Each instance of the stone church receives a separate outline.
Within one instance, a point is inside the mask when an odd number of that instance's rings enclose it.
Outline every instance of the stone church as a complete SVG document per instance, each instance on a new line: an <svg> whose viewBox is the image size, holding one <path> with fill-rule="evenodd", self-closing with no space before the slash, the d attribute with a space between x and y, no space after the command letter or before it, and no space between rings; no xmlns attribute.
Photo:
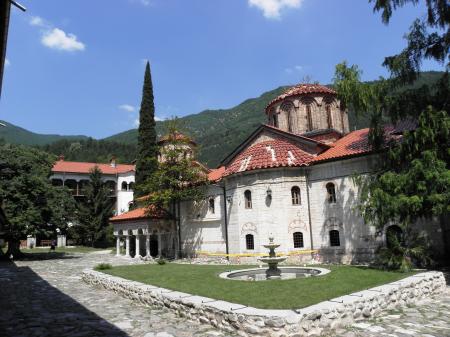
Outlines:
<svg viewBox="0 0 450 337"><path fill-rule="evenodd" d="M233 261L252 262L256 256L267 251L263 246L271 234L280 245L278 251L289 256L290 262L335 262L354 263L369 261L378 247L385 242L385 233L376 233L375 229L364 222L357 209L358 199L358 188L353 179L354 174L369 174L378 160L377 155L371 152L368 142L368 129L350 131L347 111L339 102L335 90L316 84L300 84L289 89L269 103L266 109L267 123L259 127L221 162L220 167L208 171L209 184L206 200L200 203L184 202L176 215L177 221L168 219L165 215L155 210L136 209L111 218L117 240L117 254L121 245L125 246L125 254L136 257L155 256L176 257L178 249L182 256L229 256ZM439 251L444 251L441 232L437 223L427 224L428 232ZM400 138L408 125L389 128L389 136ZM192 140L190 153L195 153L195 144ZM394 225L386 230L401 230Z"/></svg>

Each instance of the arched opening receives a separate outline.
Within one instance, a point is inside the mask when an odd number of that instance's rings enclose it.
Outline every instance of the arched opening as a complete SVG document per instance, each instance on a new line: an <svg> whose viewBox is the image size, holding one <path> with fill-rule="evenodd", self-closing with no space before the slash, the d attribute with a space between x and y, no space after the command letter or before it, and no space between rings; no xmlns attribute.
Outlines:
<svg viewBox="0 0 450 337"><path fill-rule="evenodd" d="M325 107L327 118L327 125L328 129L331 129L333 127L332 120L331 109L331 105L329 104L328 103Z"/></svg>
<svg viewBox="0 0 450 337"><path fill-rule="evenodd" d="M77 195L78 193L77 182L75 180L71 179L68 179L64 181L64 185L70 190L73 195Z"/></svg>
<svg viewBox="0 0 450 337"><path fill-rule="evenodd" d="M288 101L286 102L285 102L281 105L280 109L286 113L286 117L288 130L290 132L292 132L292 113L294 109L294 106L292 102Z"/></svg>
<svg viewBox="0 0 450 337"><path fill-rule="evenodd" d="M306 111L307 123L308 131L312 131L313 127L312 118L311 106L312 105L308 104L306 106Z"/></svg>
<svg viewBox="0 0 450 337"><path fill-rule="evenodd" d="M86 189L89 185L90 181L88 180L80 180L78 183L78 194L84 196L86 193Z"/></svg>
<svg viewBox="0 0 450 337"><path fill-rule="evenodd" d="M401 228L397 225L390 225L386 230L386 245L388 248L392 248L396 246L401 245L403 241L403 232Z"/></svg>
<svg viewBox="0 0 450 337"><path fill-rule="evenodd" d="M246 249L249 250L254 250L254 236L252 234L248 234L245 236L246 244Z"/></svg>
<svg viewBox="0 0 450 337"><path fill-rule="evenodd" d="M329 230L330 246L333 247L339 247L340 245L340 235L338 230L331 230L330 232Z"/></svg>
<svg viewBox="0 0 450 337"><path fill-rule="evenodd" d="M273 120L273 126L277 128L279 127L278 115L275 111L272 116Z"/></svg>
<svg viewBox="0 0 450 337"><path fill-rule="evenodd" d="M210 197L208 201L208 211L213 214L215 213L215 201L213 197Z"/></svg>
<svg viewBox="0 0 450 337"><path fill-rule="evenodd" d="M292 206L293 205L300 205L301 201L300 192L300 188L297 186L293 186L291 189Z"/></svg>
<svg viewBox="0 0 450 337"><path fill-rule="evenodd" d="M123 191L127 191L128 187L128 186L127 182L123 181L125 182L122 182L121 186L121 190Z"/></svg>
<svg viewBox="0 0 450 337"><path fill-rule="evenodd" d="M245 208L247 209L251 209L252 207L252 197L251 192L250 190L246 190L244 193L245 203Z"/></svg>
<svg viewBox="0 0 450 337"><path fill-rule="evenodd" d="M336 203L336 196L335 185L332 183L327 183L326 185L327 195L327 199L328 203Z"/></svg>
<svg viewBox="0 0 450 337"><path fill-rule="evenodd" d="M158 254L158 237L156 234L152 234L150 237L150 254L152 257L156 257Z"/></svg>
<svg viewBox="0 0 450 337"><path fill-rule="evenodd" d="M130 182L128 186L128 190L131 191L135 190L134 189L134 182Z"/></svg>
<svg viewBox="0 0 450 337"><path fill-rule="evenodd" d="M110 196L115 196L116 189L116 185L115 181L109 180L105 182L105 184L109 190L110 192Z"/></svg>
<svg viewBox="0 0 450 337"><path fill-rule="evenodd" d="M294 232L293 235L293 240L294 248L303 248L304 246L303 233L301 232Z"/></svg>

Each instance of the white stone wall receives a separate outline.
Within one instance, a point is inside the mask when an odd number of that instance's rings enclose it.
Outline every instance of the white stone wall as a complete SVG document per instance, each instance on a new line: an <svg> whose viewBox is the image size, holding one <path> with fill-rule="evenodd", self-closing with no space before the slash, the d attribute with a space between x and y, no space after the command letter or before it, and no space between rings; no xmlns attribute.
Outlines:
<svg viewBox="0 0 450 337"><path fill-rule="evenodd" d="M116 211L118 215L128 211L129 209L129 204L133 199L133 190L129 187L131 183L135 183L135 172L128 172L127 173L119 174L117 178L117 196ZM127 190L122 190L122 183L124 182L127 184L128 188Z"/></svg>
<svg viewBox="0 0 450 337"><path fill-rule="evenodd" d="M292 233L299 231L303 233L304 247L297 250L310 250L310 234L307 201L306 183L303 169L293 168L291 169L280 169L253 171L246 174L235 175L225 179L227 195L232 197L232 202L228 203L229 225L229 239L230 253L266 253L267 249L261 246L267 242L270 234L274 236L275 242L280 244L279 252L290 252L294 250ZM292 186L299 186L301 195L301 205L292 205L291 192ZM245 234L254 234L255 250L246 250ZM246 190L250 190L252 194L252 209L246 209L244 194ZM269 187L271 191L271 198L266 194Z"/></svg>
<svg viewBox="0 0 450 337"><path fill-rule="evenodd" d="M372 165L376 163L376 156L364 156L358 158L329 162L311 167L308 171L308 178L310 193L310 206L311 212L313 249L320 249L323 260L337 262L356 262L369 258L383 238L375 236L375 229L365 224L360 214L356 208L358 203L358 188L353 180L353 175L369 172ZM340 234L340 247L330 247L329 230L338 230ZM325 186L329 183L334 183L336 194L336 203L329 203L327 199L328 194Z"/></svg>
<svg viewBox="0 0 450 337"><path fill-rule="evenodd" d="M214 253L226 253L225 223L224 218L224 205L223 190L220 186L210 185L207 190L205 200L198 202L186 202L181 204L181 235L182 249L185 255L189 256L194 254L199 251ZM214 198L214 213L209 207L209 200Z"/></svg>

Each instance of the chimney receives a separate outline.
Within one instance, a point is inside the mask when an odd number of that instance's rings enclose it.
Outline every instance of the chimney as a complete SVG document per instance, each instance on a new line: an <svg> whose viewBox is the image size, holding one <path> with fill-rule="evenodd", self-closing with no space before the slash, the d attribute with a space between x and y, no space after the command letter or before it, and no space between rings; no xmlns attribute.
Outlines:
<svg viewBox="0 0 450 337"><path fill-rule="evenodd" d="M110 163L111 167L115 168L116 166L116 157L114 156L113 155L110 161Z"/></svg>
<svg viewBox="0 0 450 337"><path fill-rule="evenodd" d="M65 158L63 154L60 154L59 157L59 161L64 161Z"/></svg>

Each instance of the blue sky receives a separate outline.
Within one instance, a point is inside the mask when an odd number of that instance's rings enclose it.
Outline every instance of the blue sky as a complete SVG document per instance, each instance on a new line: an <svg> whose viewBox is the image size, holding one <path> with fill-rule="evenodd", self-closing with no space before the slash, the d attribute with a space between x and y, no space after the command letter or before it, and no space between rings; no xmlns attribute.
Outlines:
<svg viewBox="0 0 450 337"><path fill-rule="evenodd" d="M279 86L298 83L307 76L324 84L331 82L336 64L344 60L360 66L364 70L363 79L371 80L387 73L381 65L384 56L396 53L404 46L403 36L415 17L424 15L424 8L408 6L396 12L389 26L382 25L379 13L374 14L368 1L354 0L67 0L20 0L28 9L26 14L14 9L11 17L6 66L0 110L0 118L35 132L43 133L80 134L101 138L135 127L140 102L145 59L151 62L157 118L163 118L197 113L205 109L227 108ZM424 68L442 70L438 64L427 63Z"/></svg>

